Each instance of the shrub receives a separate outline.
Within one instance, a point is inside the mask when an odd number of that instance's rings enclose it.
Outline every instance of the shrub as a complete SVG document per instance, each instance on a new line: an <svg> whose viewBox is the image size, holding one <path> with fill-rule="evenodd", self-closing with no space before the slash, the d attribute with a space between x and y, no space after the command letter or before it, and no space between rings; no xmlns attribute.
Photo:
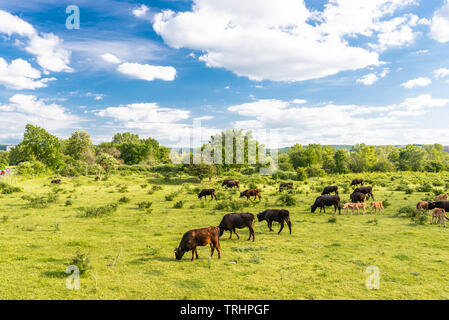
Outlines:
<svg viewBox="0 0 449 320"><path fill-rule="evenodd" d="M90 263L90 259L89 254L81 254L81 253L77 251L75 257L72 258L70 265L74 265L78 267L80 274L80 275L91 269Z"/></svg>
<svg viewBox="0 0 449 320"><path fill-rule="evenodd" d="M140 209L148 209L152 206L152 202L148 201L145 201L137 203L137 207Z"/></svg>
<svg viewBox="0 0 449 320"><path fill-rule="evenodd" d="M416 224L421 225L422 225L426 224L427 220L428 220L427 215L425 211L417 211L416 214L412 215L411 217L411 221Z"/></svg>
<svg viewBox="0 0 449 320"><path fill-rule="evenodd" d="M118 205L115 203L111 204L108 204L103 206L97 207L80 207L79 210L83 213L85 217L97 217L111 214L117 210Z"/></svg>
<svg viewBox="0 0 449 320"><path fill-rule="evenodd" d="M403 206L398 210L397 215L399 216L404 214L405 215L408 217L414 217L418 215L419 213L419 212L415 207L411 206Z"/></svg>
<svg viewBox="0 0 449 320"><path fill-rule="evenodd" d="M391 202L387 199L386 198L383 202L383 207L385 208L389 208L387 207L391 206Z"/></svg>
<svg viewBox="0 0 449 320"><path fill-rule="evenodd" d="M28 203L25 207L32 208L45 208L49 206L49 204L57 202L57 201L59 197L56 193L49 193L43 196L36 196L26 195L22 196L23 201L24 200L29 202Z"/></svg>
<svg viewBox="0 0 449 320"><path fill-rule="evenodd" d="M286 206L294 206L297 204L297 200L292 195L288 193L284 193L277 199L276 203L280 203Z"/></svg>
<svg viewBox="0 0 449 320"><path fill-rule="evenodd" d="M117 201L122 204L129 203L130 201L130 199L128 197L124 196L122 197Z"/></svg>
<svg viewBox="0 0 449 320"><path fill-rule="evenodd" d="M165 200L168 201L173 201L176 196L177 196L177 192L172 192L174 193L171 193L165 196Z"/></svg>
<svg viewBox="0 0 449 320"><path fill-rule="evenodd" d="M174 208L178 209L183 208L184 203L185 202L181 200L177 202L176 202L173 207Z"/></svg>
<svg viewBox="0 0 449 320"><path fill-rule="evenodd" d="M65 205L65 206L69 206L73 205L73 202L70 200L66 200Z"/></svg>
<svg viewBox="0 0 449 320"><path fill-rule="evenodd" d="M17 192L21 192L22 190L21 188L9 185L5 183L0 183L0 190L2 194L11 194Z"/></svg>

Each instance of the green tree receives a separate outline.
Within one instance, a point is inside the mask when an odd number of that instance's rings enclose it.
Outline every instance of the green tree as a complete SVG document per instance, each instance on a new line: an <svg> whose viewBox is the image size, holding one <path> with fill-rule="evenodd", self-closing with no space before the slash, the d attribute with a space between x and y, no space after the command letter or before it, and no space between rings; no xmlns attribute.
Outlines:
<svg viewBox="0 0 449 320"><path fill-rule="evenodd" d="M416 145L407 145L406 148L401 149L399 153L399 159L398 157L399 165L399 169L402 171L424 171L426 152L422 148Z"/></svg>
<svg viewBox="0 0 449 320"><path fill-rule="evenodd" d="M106 179L109 177L110 173L111 173L116 169L118 165L118 161L112 156L108 154L104 153L97 157L96 161L103 169L106 175Z"/></svg>
<svg viewBox="0 0 449 320"><path fill-rule="evenodd" d="M333 157L335 163L334 172L341 174L346 173L348 170L348 164L349 152L344 149L340 149L335 152Z"/></svg>
<svg viewBox="0 0 449 320"><path fill-rule="evenodd" d="M91 138L89 134L85 131L75 131L70 138L66 141L65 146L65 153L71 157L76 160L84 160L86 157L92 145Z"/></svg>
<svg viewBox="0 0 449 320"><path fill-rule="evenodd" d="M202 163L202 164L189 164L187 170L190 175L197 177L201 182L204 178L208 177L210 179L215 175L217 174L217 170L215 166L211 164L207 164Z"/></svg>

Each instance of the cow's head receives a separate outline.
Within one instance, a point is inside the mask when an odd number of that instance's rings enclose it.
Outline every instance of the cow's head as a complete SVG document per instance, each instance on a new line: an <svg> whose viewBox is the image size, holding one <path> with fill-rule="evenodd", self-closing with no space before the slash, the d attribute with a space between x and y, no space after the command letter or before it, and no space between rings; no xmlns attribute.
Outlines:
<svg viewBox="0 0 449 320"><path fill-rule="evenodd" d="M241 197L245 196L245 192L241 192L240 194L240 198Z"/></svg>
<svg viewBox="0 0 449 320"><path fill-rule="evenodd" d="M314 204L312 205L311 206L311 213L314 213L316 210L317 206Z"/></svg>
<svg viewBox="0 0 449 320"><path fill-rule="evenodd" d="M185 252L179 247L176 247L174 251L176 259L179 260L181 260Z"/></svg>
<svg viewBox="0 0 449 320"><path fill-rule="evenodd" d="M257 214L258 221L260 222L264 220L265 218L265 212L261 212Z"/></svg>
<svg viewBox="0 0 449 320"><path fill-rule="evenodd" d="M435 208L436 208L436 202L429 202L428 205L428 209L431 210Z"/></svg>

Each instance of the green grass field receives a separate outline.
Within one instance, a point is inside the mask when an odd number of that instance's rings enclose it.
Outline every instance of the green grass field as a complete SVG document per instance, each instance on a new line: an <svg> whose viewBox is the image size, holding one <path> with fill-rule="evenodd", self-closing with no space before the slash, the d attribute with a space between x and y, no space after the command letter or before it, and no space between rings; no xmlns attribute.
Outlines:
<svg viewBox="0 0 449 320"><path fill-rule="evenodd" d="M95 181L93 177L63 178L60 186L50 186L50 178L18 179L17 184L24 191L0 195L0 299L445 299L449 297L449 230L430 224L430 216L424 225L414 223L409 217L397 215L399 208L407 205L414 206L419 200L435 196L432 191L418 192L417 188L428 183L435 192L447 190L448 175L412 173L362 174L373 186L376 200L387 200L392 204L386 208L383 216L373 214L338 216L335 223L330 222L332 208L325 214L310 214L310 206L324 185L339 184L342 201L349 201L348 181L357 176L353 175L309 179L307 183L295 182L296 189L292 196L298 201L295 206L285 207L278 203L277 182L265 178L256 183L262 190L263 199L237 210L255 214L267 208L283 208L289 209L293 227L293 235L288 235L288 228L278 235L279 224L274 224L275 233L270 233L265 222L255 222L256 242L247 242L248 230L237 230L241 238L229 240L227 231L221 239L222 259L218 260L216 254L209 260L210 247L199 247L199 260L191 261L188 252L181 261L175 260L173 250L178 244L184 232L194 228L218 225L223 215L234 210L216 208L217 201L198 201L195 188L215 187L220 203L233 201L237 207L247 200L239 199L237 191L226 191L220 187L220 181L194 183L190 177L175 177L168 181L136 173L122 176L114 175L107 181ZM91 270L81 276L79 290L66 289L66 269L77 252L89 254ZM131 201L119 205L115 212L97 217L85 217L79 207L97 207L117 202L124 196ZM44 208L31 208L23 195L43 195L51 192L58 195L57 201ZM366 268L373 265L380 269L380 290L367 290L365 283L367 277ZM137 202L152 201L151 210L138 209ZM166 201L165 196L176 191L173 201ZM395 191L406 184L412 191ZM173 208L180 199L184 201L182 208ZM147 192L155 185L161 186L162 190ZM240 177L243 184L241 191L250 184ZM73 205L65 205L68 199Z"/></svg>

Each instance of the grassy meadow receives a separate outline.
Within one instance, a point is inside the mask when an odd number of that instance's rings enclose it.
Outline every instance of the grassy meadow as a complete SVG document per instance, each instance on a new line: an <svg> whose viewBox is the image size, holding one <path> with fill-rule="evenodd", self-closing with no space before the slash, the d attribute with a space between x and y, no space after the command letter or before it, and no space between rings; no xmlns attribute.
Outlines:
<svg viewBox="0 0 449 320"><path fill-rule="evenodd" d="M107 181L95 181L95 177L63 178L61 185L50 185L51 177L19 178L13 186L21 188L0 195L0 299L445 299L449 297L449 229L431 225L429 215L421 225L399 211L402 206L415 206L419 200L433 198L435 193L447 193L449 175L422 173L386 173L334 176L310 179L306 182L296 182L287 204L277 201L280 195L277 190L279 182L266 177L252 176L239 177L242 191L251 185L262 189L262 201L249 202L239 196L237 190L226 190L221 187L221 179L197 183L194 178L183 175L166 179L151 173L128 173L112 175ZM199 260L190 261L190 251L178 262L173 251L186 231L195 228L218 225L223 215L230 212L250 212L255 214L267 208L284 208L289 210L293 228L292 236L286 227L278 236L279 224L273 223L275 232L270 233L265 222L255 222L256 242L247 241L248 229L238 230L240 240L226 232L220 240L222 257L209 259L210 247L198 247ZM390 202L383 214L352 215L336 215L336 222L332 218L333 208L328 208L327 214L310 214L310 206L326 185L339 185L341 201L349 201L350 180L363 176L373 186L375 199ZM77 252L89 255L89 269L81 277L79 290L66 289L66 269ZM366 268L373 265L380 269L380 290L367 290L365 283L367 277ZM196 194L201 188L215 188L219 201L199 201Z"/></svg>

